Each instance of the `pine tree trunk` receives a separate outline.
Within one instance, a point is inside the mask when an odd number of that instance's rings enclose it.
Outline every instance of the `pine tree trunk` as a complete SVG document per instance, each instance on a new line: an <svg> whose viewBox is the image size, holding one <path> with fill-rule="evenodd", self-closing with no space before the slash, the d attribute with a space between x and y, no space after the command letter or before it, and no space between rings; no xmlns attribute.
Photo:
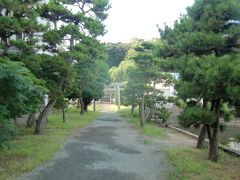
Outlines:
<svg viewBox="0 0 240 180"><path fill-rule="evenodd" d="M134 110L136 106L133 104L132 103L131 110L131 117L133 114Z"/></svg>
<svg viewBox="0 0 240 180"><path fill-rule="evenodd" d="M88 105L84 104L84 112L88 112Z"/></svg>
<svg viewBox="0 0 240 180"><path fill-rule="evenodd" d="M62 107L62 115L63 123L67 122L66 121L65 113L65 109L66 108Z"/></svg>
<svg viewBox="0 0 240 180"><path fill-rule="evenodd" d="M214 130L213 133L212 139L213 140L209 141L209 150L208 159L214 162L217 162L218 160L219 155L218 146L218 131Z"/></svg>
<svg viewBox="0 0 240 180"><path fill-rule="evenodd" d="M199 149L205 148L204 147L204 143L207 131L206 125L203 125L200 133L198 137L198 140L196 148ZM207 109L207 105L208 103L207 99L203 99L203 109Z"/></svg>
<svg viewBox="0 0 240 180"><path fill-rule="evenodd" d="M56 102L56 99L51 99L53 100L50 100L46 107L43 110L40 114L40 115L37 121L35 130L34 134L39 135L43 134L44 126L45 123L47 118L53 107Z"/></svg>
<svg viewBox="0 0 240 180"><path fill-rule="evenodd" d="M154 99L151 105L149 114L147 118L147 122L148 120L150 122L152 118L155 113L155 101ZM155 97L156 95L156 83L155 81L153 85L154 89L152 96Z"/></svg>
<svg viewBox="0 0 240 180"><path fill-rule="evenodd" d="M74 37L75 36L71 35L70 40L70 51L72 51L74 47Z"/></svg>
<svg viewBox="0 0 240 180"><path fill-rule="evenodd" d="M96 102L94 98L93 103L93 111L96 111Z"/></svg>
<svg viewBox="0 0 240 180"><path fill-rule="evenodd" d="M77 99L77 108L78 110L81 106L80 99Z"/></svg>
<svg viewBox="0 0 240 180"><path fill-rule="evenodd" d="M207 130L205 125L203 125L200 133L198 137L198 140L196 148L199 149L205 148L204 147L204 142Z"/></svg>
<svg viewBox="0 0 240 180"><path fill-rule="evenodd" d="M33 44L34 42L34 32L32 30L30 33L30 43Z"/></svg>
<svg viewBox="0 0 240 180"><path fill-rule="evenodd" d="M155 112L155 107L154 103L153 103L150 109L150 110L147 120L150 121L151 121L152 118Z"/></svg>
<svg viewBox="0 0 240 180"><path fill-rule="evenodd" d="M80 109L80 113L81 115L84 114L84 103L81 97L80 99L80 105L81 105Z"/></svg>
<svg viewBox="0 0 240 180"><path fill-rule="evenodd" d="M8 38L6 37L2 37L2 41L4 42L3 54L6 55L8 54Z"/></svg>
<svg viewBox="0 0 240 180"><path fill-rule="evenodd" d="M14 123L17 127L18 123L18 119L16 118L14 118Z"/></svg>
<svg viewBox="0 0 240 180"><path fill-rule="evenodd" d="M54 30L57 30L58 29L57 25L57 21L55 21L53 22L54 26Z"/></svg>
<svg viewBox="0 0 240 180"><path fill-rule="evenodd" d="M32 114L29 114L27 121L27 123L26 127L31 128L32 126L33 128L36 122L35 113L31 113Z"/></svg>
<svg viewBox="0 0 240 180"><path fill-rule="evenodd" d="M141 103L138 104L139 117L140 117L141 111Z"/></svg>
<svg viewBox="0 0 240 180"><path fill-rule="evenodd" d="M141 100L140 115L140 127L143 128L144 126L145 116L144 112L145 106L145 96L143 93Z"/></svg>
<svg viewBox="0 0 240 180"><path fill-rule="evenodd" d="M216 120L212 127L213 131L212 136L209 140L209 154L208 159L214 162L217 162L218 160L219 155L218 146L218 134L220 127L220 109L221 101L219 100L218 99L215 103L215 111L214 111L216 116Z"/></svg>

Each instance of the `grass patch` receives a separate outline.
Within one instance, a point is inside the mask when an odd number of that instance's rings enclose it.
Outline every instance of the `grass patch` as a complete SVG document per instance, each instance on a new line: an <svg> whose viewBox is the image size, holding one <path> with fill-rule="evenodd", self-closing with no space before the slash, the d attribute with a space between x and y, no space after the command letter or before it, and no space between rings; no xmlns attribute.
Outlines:
<svg viewBox="0 0 240 180"><path fill-rule="evenodd" d="M0 179L13 179L23 173L33 170L35 167L51 158L55 152L59 150L61 146L66 140L76 129L84 127L99 116L99 112L89 112L81 116L79 114L79 110L73 109L68 109L66 114L67 118L67 122L63 123L61 119L61 112L55 112L49 116L48 122L45 129L44 135L39 136L33 135L34 129L30 128L20 127L20 134L17 139L11 142L12 148L6 150L0 153Z"/></svg>
<svg viewBox="0 0 240 180"><path fill-rule="evenodd" d="M226 180L231 179L240 179L240 159L229 155L221 151L220 152L220 156L219 163L214 163L205 159L207 159L207 149L203 150L199 150L192 148L175 148L167 151L167 155L169 159L174 166L176 170L170 175L169 179L194 180L217 180L222 179Z"/></svg>
<svg viewBox="0 0 240 180"><path fill-rule="evenodd" d="M142 133L146 135L151 137L166 138L167 136L167 135L164 128L161 128L157 126L158 125L153 122L149 123L150 122L146 122L144 128L141 128L140 126L139 115L137 111L134 112L132 117L130 114L130 110L129 108L125 108L118 112L119 113L121 117L125 118L133 127L137 129Z"/></svg>

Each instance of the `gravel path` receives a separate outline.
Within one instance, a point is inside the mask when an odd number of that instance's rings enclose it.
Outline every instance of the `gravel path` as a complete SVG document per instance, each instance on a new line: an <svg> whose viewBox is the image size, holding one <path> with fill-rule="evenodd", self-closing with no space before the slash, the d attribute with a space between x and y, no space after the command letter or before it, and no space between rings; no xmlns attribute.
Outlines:
<svg viewBox="0 0 240 180"><path fill-rule="evenodd" d="M166 159L163 150L170 145L167 140L149 143L147 139L140 135L134 130L114 112L102 112L101 117L85 128L76 133L75 135L67 141L61 150L51 161L18 179L25 180L103 180L154 180L165 179L166 176L172 168Z"/></svg>

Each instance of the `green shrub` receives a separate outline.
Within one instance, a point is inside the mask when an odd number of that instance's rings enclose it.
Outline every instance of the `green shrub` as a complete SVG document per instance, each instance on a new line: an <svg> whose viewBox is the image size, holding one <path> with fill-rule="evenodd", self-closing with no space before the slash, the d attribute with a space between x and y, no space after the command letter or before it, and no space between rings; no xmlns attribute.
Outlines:
<svg viewBox="0 0 240 180"><path fill-rule="evenodd" d="M17 133L17 129L14 124L13 124L7 119L6 118L7 113L6 109L1 106L0 107L0 150L2 150L4 146L8 145L8 143L7 142L15 138L15 137Z"/></svg>
<svg viewBox="0 0 240 180"><path fill-rule="evenodd" d="M214 118L214 114L208 110L200 108L201 107L188 107L184 109L180 115L178 120L180 125L182 125L184 127L189 127L191 125L207 124L211 124L213 122Z"/></svg>
<svg viewBox="0 0 240 180"><path fill-rule="evenodd" d="M180 99L176 101L176 105L180 108L185 108L186 107L186 103L182 100Z"/></svg>
<svg viewBox="0 0 240 180"><path fill-rule="evenodd" d="M239 118L240 116L240 106L236 106L235 115L235 116Z"/></svg>
<svg viewBox="0 0 240 180"><path fill-rule="evenodd" d="M3 147L7 145L9 144L7 142L14 139L17 134L17 128L13 125L15 124L10 123L8 120L2 119L0 121L0 133L1 131L0 136L0 149L1 151Z"/></svg>
<svg viewBox="0 0 240 180"><path fill-rule="evenodd" d="M159 108L156 114L156 116L162 120L162 123L168 122L167 121L169 118L171 114L172 113L168 111L167 108L163 107L161 108Z"/></svg>
<svg viewBox="0 0 240 180"><path fill-rule="evenodd" d="M169 96L167 100L169 103L176 103L176 98L172 96Z"/></svg>
<svg viewBox="0 0 240 180"><path fill-rule="evenodd" d="M233 113L229 107L228 104L225 103L225 105L224 103L221 109L221 117L223 117L224 121L228 122L232 120L234 118L234 114Z"/></svg>

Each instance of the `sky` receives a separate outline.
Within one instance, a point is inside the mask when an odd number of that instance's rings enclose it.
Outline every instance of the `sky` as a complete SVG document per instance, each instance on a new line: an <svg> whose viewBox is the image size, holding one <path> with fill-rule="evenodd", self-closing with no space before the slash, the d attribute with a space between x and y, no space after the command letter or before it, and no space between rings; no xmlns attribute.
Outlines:
<svg viewBox="0 0 240 180"><path fill-rule="evenodd" d="M175 20L179 19L181 14L186 14L186 7L191 6L194 2L194 0L110 0L112 8L108 12L108 17L104 23L106 26L107 33L101 39L101 41L106 42L122 42L127 43L133 38L139 38L147 40L157 37L158 39L159 35L157 25L160 27L164 27L164 23L170 26L172 26Z"/></svg>

